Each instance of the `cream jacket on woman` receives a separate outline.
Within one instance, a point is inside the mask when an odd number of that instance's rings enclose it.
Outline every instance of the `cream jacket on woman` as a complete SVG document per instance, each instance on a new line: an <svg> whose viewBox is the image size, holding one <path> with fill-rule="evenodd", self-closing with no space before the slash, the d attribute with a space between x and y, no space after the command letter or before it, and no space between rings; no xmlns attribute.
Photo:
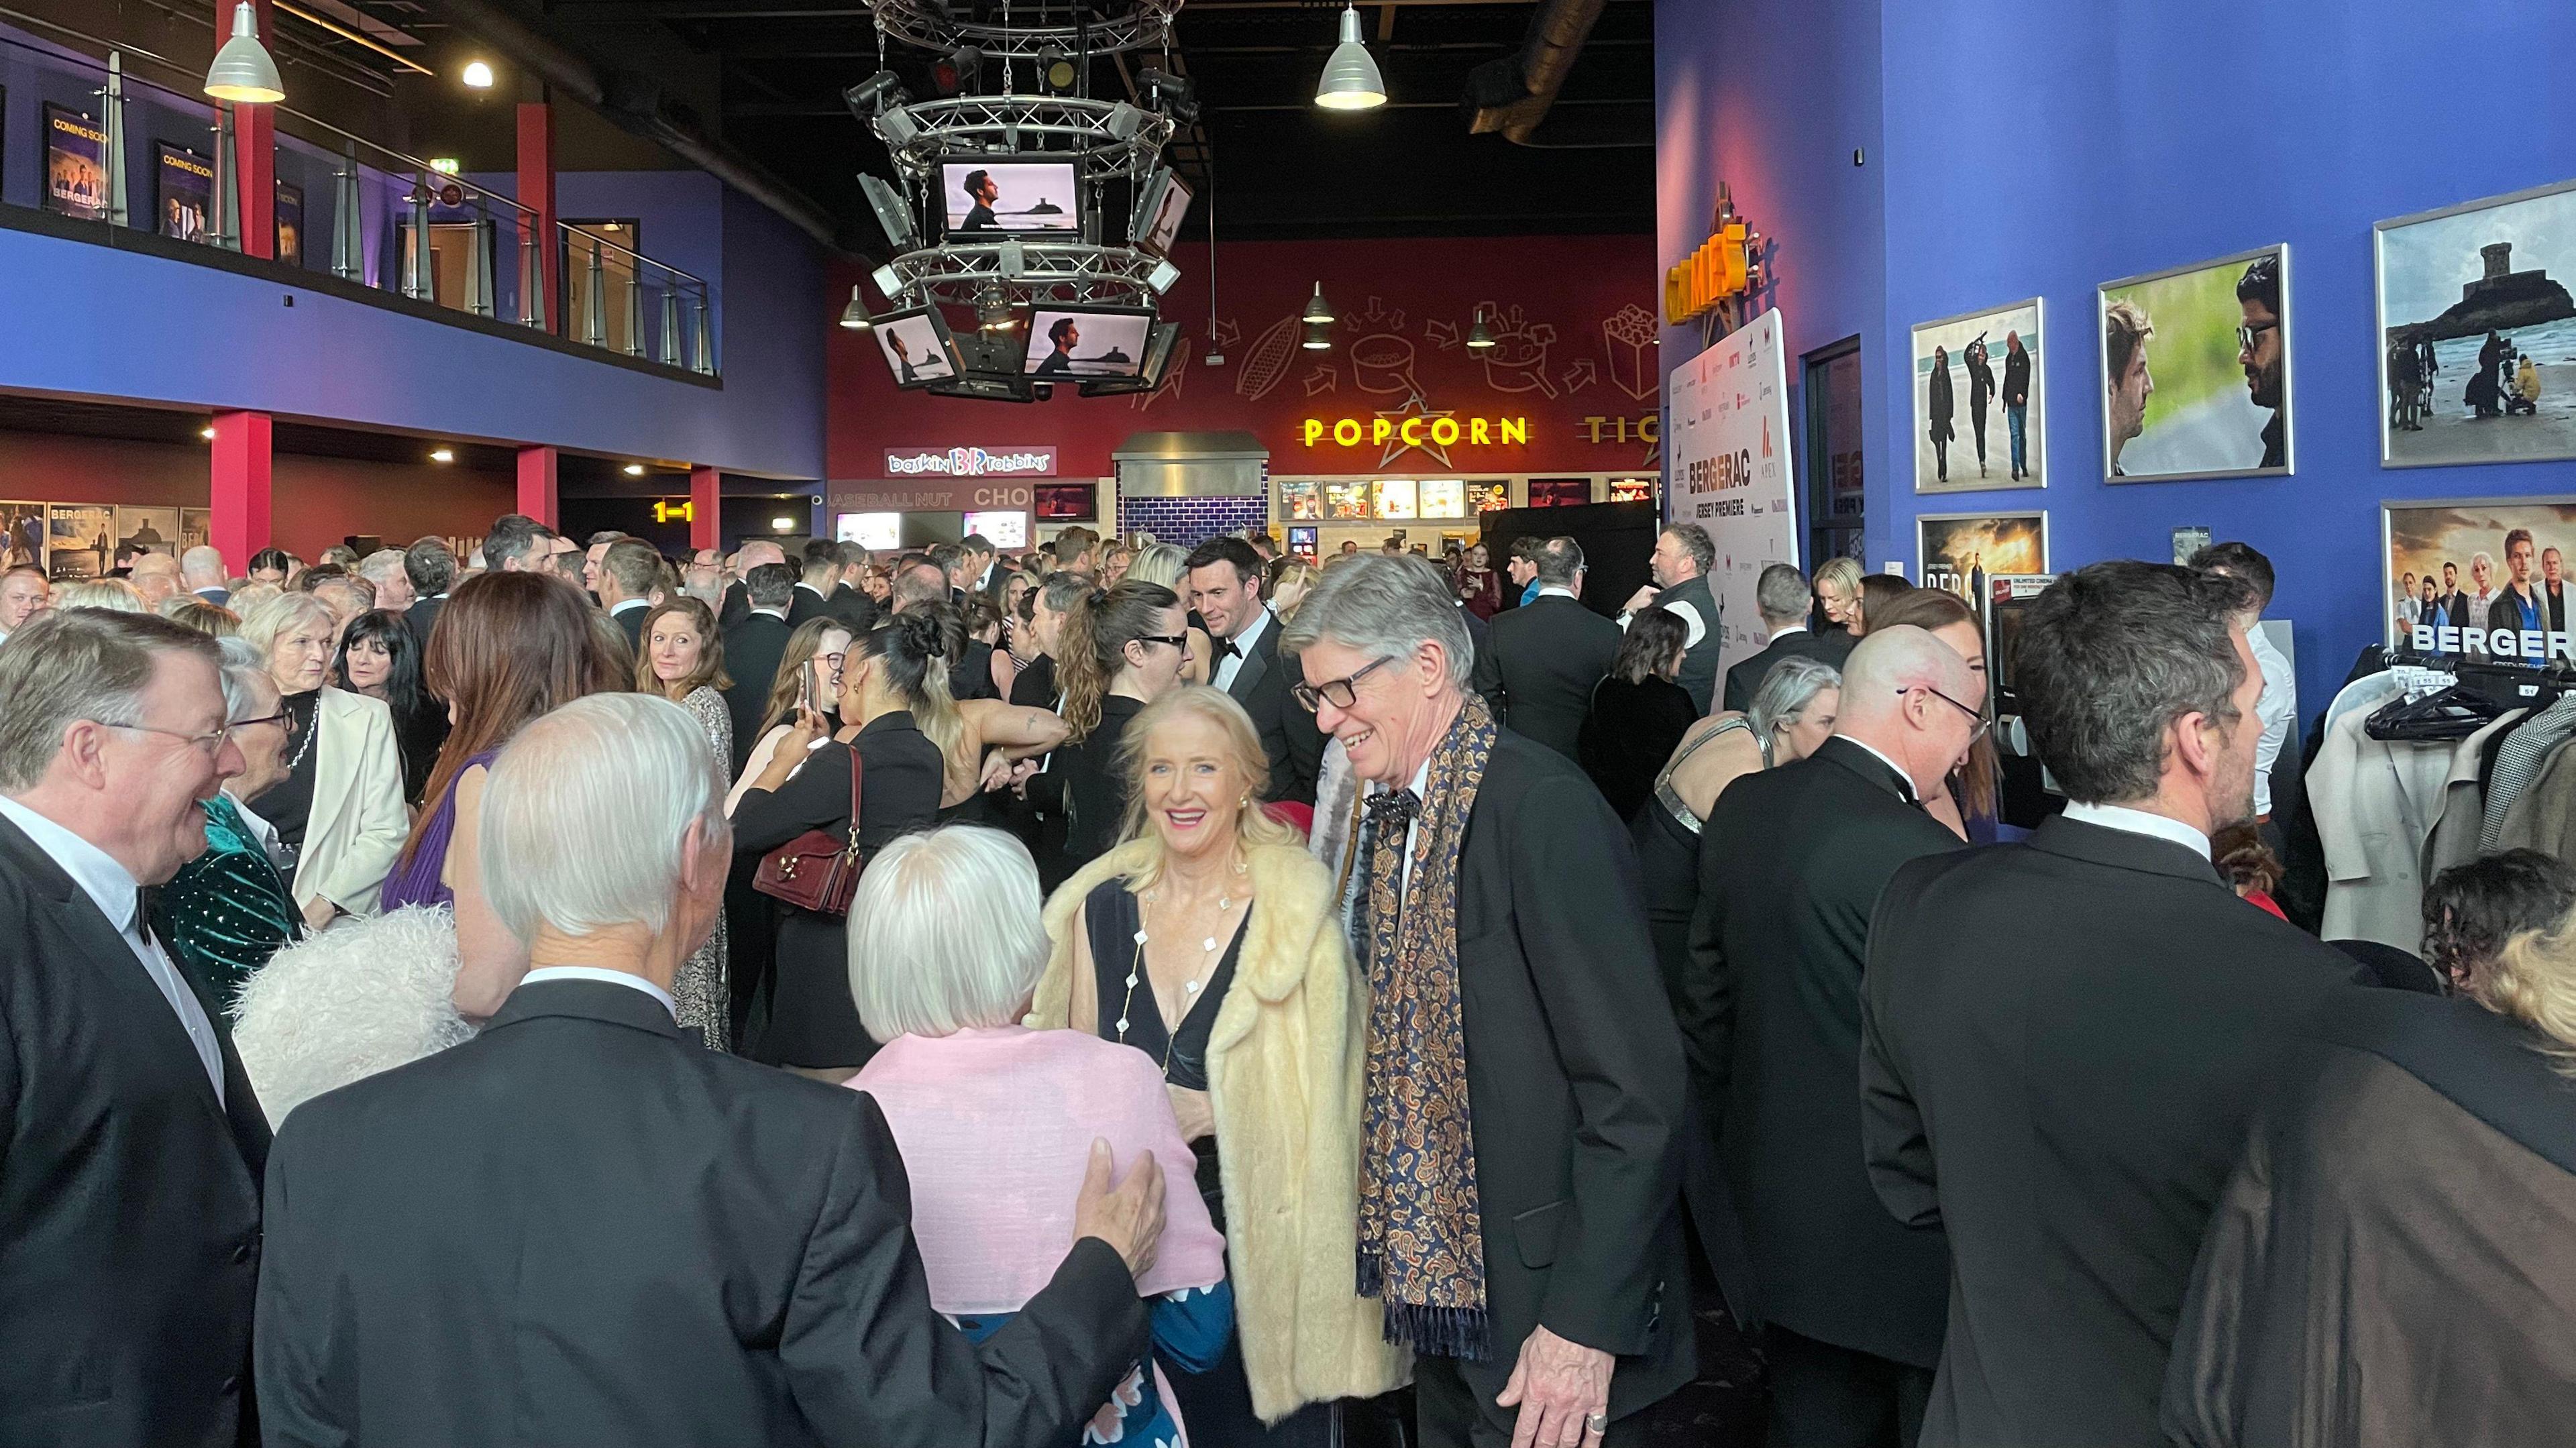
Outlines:
<svg viewBox="0 0 2576 1448"><path fill-rule="evenodd" d="M1304 1403L1384 1393L1409 1377L1409 1353L1384 1341L1382 1307L1354 1293L1359 1132L1367 1002L1333 913L1329 878L1321 865L1295 845L1251 850L1248 863L1256 901L1234 979L1213 1023L1206 1055L1241 1347L1254 1410L1272 1422ZM1077 912L1096 885L1141 867L1161 846L1156 838L1128 842L1075 874L1049 900L1044 918L1054 949L1028 1020L1033 1027L1062 1028L1068 1024Z"/></svg>
<svg viewBox="0 0 2576 1448"><path fill-rule="evenodd" d="M299 909L320 896L352 915L373 914L381 888L409 834L410 820L404 803L402 766L390 709L385 702L325 685L317 698L314 788L304 840L291 890Z"/></svg>

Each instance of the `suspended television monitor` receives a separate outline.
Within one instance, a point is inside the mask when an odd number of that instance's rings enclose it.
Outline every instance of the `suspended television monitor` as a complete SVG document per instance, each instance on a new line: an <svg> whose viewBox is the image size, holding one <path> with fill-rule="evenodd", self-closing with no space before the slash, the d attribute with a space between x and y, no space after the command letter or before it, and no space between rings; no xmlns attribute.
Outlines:
<svg viewBox="0 0 2576 1448"><path fill-rule="evenodd" d="M1136 249L1160 257L1167 256L1185 220L1193 198L1192 190L1175 175L1168 166L1156 170L1139 189L1137 206L1131 221L1131 243Z"/></svg>
<svg viewBox="0 0 2576 1448"><path fill-rule="evenodd" d="M1071 522L1090 521L1097 516L1097 484L1092 482L1073 483L1038 483L1034 489L1035 514L1039 520L1050 522Z"/></svg>
<svg viewBox="0 0 2576 1448"><path fill-rule="evenodd" d="M1022 371L1037 380L1142 377L1156 319L1152 309L1039 304L1031 309Z"/></svg>
<svg viewBox="0 0 2576 1448"><path fill-rule="evenodd" d="M940 161L938 169L943 223L947 236L959 239L1014 236L1079 236L1081 229L1077 173L1074 161L1018 161L984 156Z"/></svg>
<svg viewBox="0 0 2576 1448"><path fill-rule="evenodd" d="M946 321L935 307L913 307L875 318L870 332L898 388L917 389L958 378L962 365L955 340Z"/></svg>

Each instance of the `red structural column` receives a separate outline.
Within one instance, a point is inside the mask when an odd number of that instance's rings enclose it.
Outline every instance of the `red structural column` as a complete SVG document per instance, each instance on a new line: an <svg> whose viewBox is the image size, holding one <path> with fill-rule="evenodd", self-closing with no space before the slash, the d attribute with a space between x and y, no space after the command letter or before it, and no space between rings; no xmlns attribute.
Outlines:
<svg viewBox="0 0 2576 1448"><path fill-rule="evenodd" d="M239 190L240 249L247 255L268 258L275 257L275 130L272 106L240 102L233 107L236 154L235 173ZM274 51L276 43L270 0L250 0L262 44ZM217 47L231 36L235 9L242 0L215 0Z"/></svg>
<svg viewBox="0 0 2576 1448"><path fill-rule="evenodd" d="M721 481L718 469L711 467L693 467L690 473L691 524L690 543L692 550L721 549Z"/></svg>
<svg viewBox="0 0 2576 1448"><path fill-rule="evenodd" d="M272 420L267 413L234 411L214 414L210 488L210 542L222 555L228 568L238 574L246 572L250 555L270 545L272 516L271 467Z"/></svg>
<svg viewBox="0 0 2576 1448"><path fill-rule="evenodd" d="M560 248L556 244L556 204L552 112L546 102L520 102L517 107L517 201L536 213L534 238L542 259L545 329L560 335L563 331Z"/></svg>
<svg viewBox="0 0 2576 1448"><path fill-rule="evenodd" d="M550 527L556 526L558 519L558 450L550 446L529 446L518 449L516 460L516 494L518 511Z"/></svg>

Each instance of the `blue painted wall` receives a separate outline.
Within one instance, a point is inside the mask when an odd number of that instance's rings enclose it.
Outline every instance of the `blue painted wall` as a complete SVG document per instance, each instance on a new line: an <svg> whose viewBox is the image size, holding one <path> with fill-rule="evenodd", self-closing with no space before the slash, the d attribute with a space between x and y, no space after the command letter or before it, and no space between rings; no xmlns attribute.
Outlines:
<svg viewBox="0 0 2576 1448"><path fill-rule="evenodd" d="M2381 636L2380 500L2576 493L2576 463L2383 470L2378 453L2371 225L2376 221L2576 176L2576 95L2563 82L2576 45L2576 6L2519 0L2459 0L2432 10L2391 0L2170 0L2131 6L2036 0L1701 0L1658 8L1662 249L1668 263L1704 235L1708 202L1691 183L1722 173L1759 226L1779 237L1780 298L1798 349L1857 331L1865 338L1869 557L1914 563L1916 513L2047 507L2058 566L2115 556L2170 557L2170 529L2196 523L2263 548L2282 574L2274 614L2295 620L2303 712L2318 711L2360 647ZM2107 485L2101 478L2096 283L2279 242L2290 244L2297 475L2282 479ZM1918 499L1911 491L1907 335L1910 323L2042 294L2057 343L2046 355L2051 488ZM1869 167L1852 168L1850 135L1875 132ZM1667 335L1667 364L1689 353Z"/></svg>

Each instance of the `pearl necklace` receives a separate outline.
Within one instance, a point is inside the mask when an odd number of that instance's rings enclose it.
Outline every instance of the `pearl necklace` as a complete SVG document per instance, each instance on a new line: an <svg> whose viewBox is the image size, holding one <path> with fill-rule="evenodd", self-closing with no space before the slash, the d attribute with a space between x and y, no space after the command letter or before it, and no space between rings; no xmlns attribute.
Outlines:
<svg viewBox="0 0 2576 1448"><path fill-rule="evenodd" d="M1134 934L1130 966L1124 980L1125 993L1115 1026L1117 1042L1124 1043L1129 1030L1136 991L1145 973L1144 953L1151 934L1144 926L1145 908L1160 902L1159 888L1140 896L1139 927ZM1204 989L1222 944L1218 936L1210 934L1201 940L1202 959L1195 974L1183 984L1184 1006L1178 1022L1185 1023L1200 991ZM1166 1076L1181 1027L1177 1023L1167 1030L1166 1048L1161 1063ZM1229 888L1216 901L1219 918L1224 917L1236 903ZM1248 874L1248 863L1239 859L1233 864L1233 874L1238 877Z"/></svg>

